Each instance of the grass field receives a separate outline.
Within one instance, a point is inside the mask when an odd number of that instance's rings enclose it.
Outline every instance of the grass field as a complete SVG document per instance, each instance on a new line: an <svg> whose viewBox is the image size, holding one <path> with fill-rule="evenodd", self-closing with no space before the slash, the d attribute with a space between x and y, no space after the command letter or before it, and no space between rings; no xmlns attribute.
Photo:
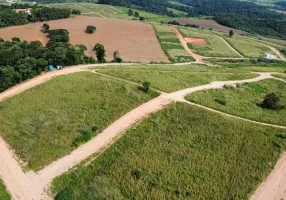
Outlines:
<svg viewBox="0 0 286 200"><path fill-rule="evenodd" d="M185 12L171 8L167 8L168 11L172 11L175 15L184 16L189 15L187 14L189 13Z"/></svg>
<svg viewBox="0 0 286 200"><path fill-rule="evenodd" d="M27 162L29 169L37 170L68 153L75 148L71 145L75 139L81 136L82 132L81 130L92 126L97 126L99 130L94 134L98 133L114 121L132 109L158 95L152 91L147 94L137 89L137 86L86 72L64 76L61 76L0 103L0 123L1 134L8 142L20 157L23 161Z"/></svg>
<svg viewBox="0 0 286 200"><path fill-rule="evenodd" d="M79 4L73 3L59 3L57 4L48 4L47 6L51 7L60 8L64 8L72 10L74 9L76 10L80 10L82 14L83 13L89 12L91 11L87 9L80 6L77 5Z"/></svg>
<svg viewBox="0 0 286 200"><path fill-rule="evenodd" d="M274 54L274 52L266 46L254 40L250 40L245 37L237 36L235 36L231 38L227 37L224 37L224 39L230 43L235 49L243 55L247 57L253 57L255 58L264 56L264 53L269 53Z"/></svg>
<svg viewBox="0 0 286 200"><path fill-rule="evenodd" d="M205 30L190 28L183 28L179 27L179 28L180 33L185 37L192 38L197 38L204 39L207 44L208 45L202 45L190 44L189 42L188 46L198 54L201 55L209 57L238 57L238 55L234 52L215 34Z"/></svg>
<svg viewBox="0 0 286 200"><path fill-rule="evenodd" d="M286 109L279 110L272 111L274 110L265 109L260 107L259 104L261 104L265 96L270 93L275 92L279 96L281 104L286 106L286 84L280 81L276 80L265 80L254 83L250 83L242 85L236 88L230 88L211 90L202 91L194 93L185 98L190 101L228 113L238 116L257 121L264 122L281 125L286 125ZM218 99L222 99L228 103L224 105L217 102Z"/></svg>
<svg viewBox="0 0 286 200"><path fill-rule="evenodd" d="M73 200L114 199L154 199L158 200L173 199L212 199L216 200L229 199L246 199L266 177L275 164L285 146L285 139L280 139L281 130L273 129L264 126L260 126L227 117L182 103L174 103L167 108L152 116L128 131L122 138L110 147L88 166L81 166L58 178L54 181L52 190L55 194L67 188L73 192Z"/></svg>
<svg viewBox="0 0 286 200"><path fill-rule="evenodd" d="M230 73L200 72L196 72L192 71L188 72L184 71L172 71L138 70L140 69L134 70L111 70L113 69L108 70L98 69L98 72L110 75L140 83L147 81L151 83L151 86L162 91L167 92L171 92L182 89L195 86L206 84L216 80L229 80L248 79L254 77L258 75L247 73Z"/></svg>
<svg viewBox="0 0 286 200"><path fill-rule="evenodd" d="M180 3L175 1L168 1L168 3L171 3L169 4L180 6L189 7L191 7L185 4Z"/></svg>
<svg viewBox="0 0 286 200"><path fill-rule="evenodd" d="M9 194L6 190L6 188L2 181L1 180L0 178L0 199L3 200L11 200L11 198Z"/></svg>
<svg viewBox="0 0 286 200"><path fill-rule="evenodd" d="M275 74L272 76L286 80L286 74Z"/></svg>
<svg viewBox="0 0 286 200"><path fill-rule="evenodd" d="M165 53L171 61L175 63L182 62L190 62L195 60L190 56L190 55L184 48L181 44L175 33L175 32L172 31L169 26L165 25L157 24L153 24L154 29L156 33L158 39L161 45L161 46Z"/></svg>

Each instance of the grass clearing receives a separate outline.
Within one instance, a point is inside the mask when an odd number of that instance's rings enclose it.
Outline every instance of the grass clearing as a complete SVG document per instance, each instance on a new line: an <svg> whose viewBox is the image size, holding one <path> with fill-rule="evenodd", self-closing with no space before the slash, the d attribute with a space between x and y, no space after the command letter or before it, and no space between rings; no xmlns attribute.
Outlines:
<svg viewBox="0 0 286 200"><path fill-rule="evenodd" d="M274 52L272 52L272 50L263 44L256 41L252 39L248 39L245 37L239 36L235 36L231 38L227 37L224 37L224 39L232 45L238 52L247 57L257 58L259 57L263 57L265 53L269 53L274 54Z"/></svg>
<svg viewBox="0 0 286 200"><path fill-rule="evenodd" d="M190 55L184 48L181 44L179 39L177 37L175 32L171 30L169 26L161 24L157 24L153 23L153 26L159 41L163 50L170 60L171 61L175 63L184 62L189 62L194 61L194 58L190 56Z"/></svg>
<svg viewBox="0 0 286 200"><path fill-rule="evenodd" d="M181 103L174 103L165 109L153 115L136 126L128 130L126 134L104 152L94 161L86 167L82 165L56 179L53 183L52 191L56 194L64 189L68 188L73 191L73 200L116 199L154 199L158 200L173 199L212 199L216 200L229 199L247 199L273 168L285 146L285 139L281 139L278 135L283 131L226 117L200 108Z"/></svg>
<svg viewBox="0 0 286 200"><path fill-rule="evenodd" d="M0 199L3 200L11 200L10 194L7 192L6 187L0 178Z"/></svg>
<svg viewBox="0 0 286 200"><path fill-rule="evenodd" d="M273 124L284 125L285 127L286 121L286 109L278 110L271 110L262 108L257 104L261 104L265 96L270 93L275 92L279 97L282 105L286 106L286 85L283 81L273 80L265 80L253 83L243 84L236 88L230 88L210 90L201 91L188 95L186 99L208 107L213 108L220 111L260 122L264 122ZM214 100L219 98L225 99L228 105L221 105Z"/></svg>
<svg viewBox="0 0 286 200"><path fill-rule="evenodd" d="M236 53L229 48L217 35L209 31L199 29L191 28L187 28L177 27L180 32L184 37L193 38L197 38L204 39L207 44L208 45L198 45L189 43L188 45L190 49L194 50L197 54L204 56L211 57L239 57Z"/></svg>
<svg viewBox="0 0 286 200"><path fill-rule="evenodd" d="M26 91L12 98L0 103L0 123L1 134L16 152L22 160L27 163L27 168L38 170L55 160L62 157L70 152L74 149L73 142L82 136L82 130L94 126L98 127L98 131L92 134L93 136L100 132L111 123L132 109L158 95L156 92L151 91L147 94L137 89L137 86L101 76L88 72L82 72L64 76L61 76L36 87Z"/></svg>
<svg viewBox="0 0 286 200"><path fill-rule="evenodd" d="M272 76L286 80L286 74L275 74Z"/></svg>
<svg viewBox="0 0 286 200"><path fill-rule="evenodd" d="M188 15L188 14L189 13L185 12L171 8L168 7L167 9L170 13L171 11L176 15L178 15L184 17Z"/></svg>
<svg viewBox="0 0 286 200"><path fill-rule="evenodd" d="M49 4L46 6L50 7L59 8L64 9L62 8L73 10L73 9L78 10L80 10L82 14L83 13L90 12L90 10L77 5L76 3L58 3L56 4Z"/></svg>
<svg viewBox="0 0 286 200"><path fill-rule="evenodd" d="M141 84L146 81L150 82L152 87L165 92L171 92L182 89L192 87L209 83L213 81L219 80L223 81L224 80L232 80L247 79L252 78L258 75L247 73L230 73L198 72L175 71L139 70L140 69L134 70L101 70L99 69L95 71L113 76L136 82Z"/></svg>

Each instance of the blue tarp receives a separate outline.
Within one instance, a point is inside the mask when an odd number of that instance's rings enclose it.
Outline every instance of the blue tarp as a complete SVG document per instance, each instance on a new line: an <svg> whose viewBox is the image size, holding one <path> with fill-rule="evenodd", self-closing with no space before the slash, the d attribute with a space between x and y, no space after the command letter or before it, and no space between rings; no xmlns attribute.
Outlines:
<svg viewBox="0 0 286 200"><path fill-rule="evenodd" d="M51 71L55 70L54 69L53 65L49 65L49 70Z"/></svg>

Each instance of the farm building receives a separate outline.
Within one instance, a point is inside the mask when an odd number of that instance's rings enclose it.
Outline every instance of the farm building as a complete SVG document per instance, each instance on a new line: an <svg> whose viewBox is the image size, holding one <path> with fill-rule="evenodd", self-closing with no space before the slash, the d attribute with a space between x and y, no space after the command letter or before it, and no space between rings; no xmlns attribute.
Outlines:
<svg viewBox="0 0 286 200"><path fill-rule="evenodd" d="M264 56L264 58L269 59L276 59L276 56L269 53L265 53Z"/></svg>

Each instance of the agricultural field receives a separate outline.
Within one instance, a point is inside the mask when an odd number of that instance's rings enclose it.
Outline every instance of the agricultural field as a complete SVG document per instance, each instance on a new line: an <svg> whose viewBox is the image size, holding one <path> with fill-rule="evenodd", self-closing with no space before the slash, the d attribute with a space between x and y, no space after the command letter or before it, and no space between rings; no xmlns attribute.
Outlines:
<svg viewBox="0 0 286 200"><path fill-rule="evenodd" d="M274 52L272 52L272 50L265 45L254 40L250 40L245 37L235 36L231 38L227 37L224 37L224 39L230 43L235 49L243 55L247 57L255 58L264 57L262 56L266 53L269 53L274 54Z"/></svg>
<svg viewBox="0 0 286 200"><path fill-rule="evenodd" d="M80 10L82 14L90 12L90 10L78 5L77 3L59 3L57 4L50 4L46 5L49 7L60 8L64 8L72 10L74 9L76 10Z"/></svg>
<svg viewBox="0 0 286 200"><path fill-rule="evenodd" d="M276 110L267 109L260 106L263 101L265 96L273 92L277 94L280 99L280 103L282 106L286 106L286 97L285 93L286 89L286 85L284 82L277 80L265 80L257 82L240 85L236 88L231 87L229 88L201 91L191 94L186 97L187 100L218 110L238 116L257 121L280 125L286 125L286 109Z"/></svg>
<svg viewBox="0 0 286 200"><path fill-rule="evenodd" d="M171 92L182 89L186 88L205 84L209 83L213 81L222 80L220 81L227 80L231 80L248 79L256 77L258 75L247 73L233 73L213 72L215 71L209 72L202 72L198 71L198 72L193 71L185 72L187 71L165 70L148 70L132 69L128 70L116 69L107 69L101 68L103 69L96 69L97 72L117 77L125 79L142 84L142 83L146 81L150 82L152 87L165 92Z"/></svg>
<svg viewBox="0 0 286 200"><path fill-rule="evenodd" d="M104 45L106 50L107 60L112 60L114 51L119 51L121 57L124 61L143 62L149 62L153 61L160 62L170 62L162 50L155 33L151 25L137 21L114 19L99 18L83 16L78 16L74 18L50 21L48 23L52 29L58 29L60 28L69 30L70 42L72 44L84 44L87 48L86 54L90 56L95 55L91 52L96 43L100 43ZM0 29L1 38L5 40L10 40L14 37L18 37L22 40L31 41L38 40L45 44L47 43L48 39L45 34L40 31L43 23L34 23L26 25L11 27ZM94 34L86 34L85 30L88 25L94 25L97 29Z"/></svg>
<svg viewBox="0 0 286 200"><path fill-rule="evenodd" d="M171 30L169 26L160 24L155 24L154 22L153 26L156 33L158 39L161 45L161 46L165 53L171 61L176 63L179 62L190 62L195 60L190 56L190 55L184 48L181 44L181 43L177 36L175 32Z"/></svg>
<svg viewBox="0 0 286 200"><path fill-rule="evenodd" d="M6 190L6 188L2 181L1 180L0 178L0 199L3 200L11 200L11 198L9 194Z"/></svg>
<svg viewBox="0 0 286 200"><path fill-rule="evenodd" d="M16 152L16 153L27 165L26 167L34 170L38 170L55 160L71 152L78 145L74 145L85 131L91 127L95 126L99 129L91 134L94 136L105 128L112 122L134 108L158 95L151 90L148 94L138 90L137 86L108 78L88 72L82 72L56 78L52 80L22 93L5 101L0 103L0 123L1 134Z"/></svg>
<svg viewBox="0 0 286 200"><path fill-rule="evenodd" d="M67 191L71 194L73 200L114 199L154 199L158 200L173 199L247 199L256 188L266 177L273 167L285 147L285 136L282 140L281 130L258 125L230 118L199 108L182 103L173 103L168 107L145 120L136 126L128 130L123 137L101 154L98 158L88 165L82 165L64 175L56 178L52 185L52 191L55 195L60 192Z"/></svg>
<svg viewBox="0 0 286 200"><path fill-rule="evenodd" d="M219 36L209 31L201 30L202 29L188 28L184 28L178 27L178 29L183 36L187 38L196 38L203 39L206 43L206 45L194 44L188 43L189 48L191 48L196 53L203 56L210 57L239 57L236 53L229 48Z"/></svg>

